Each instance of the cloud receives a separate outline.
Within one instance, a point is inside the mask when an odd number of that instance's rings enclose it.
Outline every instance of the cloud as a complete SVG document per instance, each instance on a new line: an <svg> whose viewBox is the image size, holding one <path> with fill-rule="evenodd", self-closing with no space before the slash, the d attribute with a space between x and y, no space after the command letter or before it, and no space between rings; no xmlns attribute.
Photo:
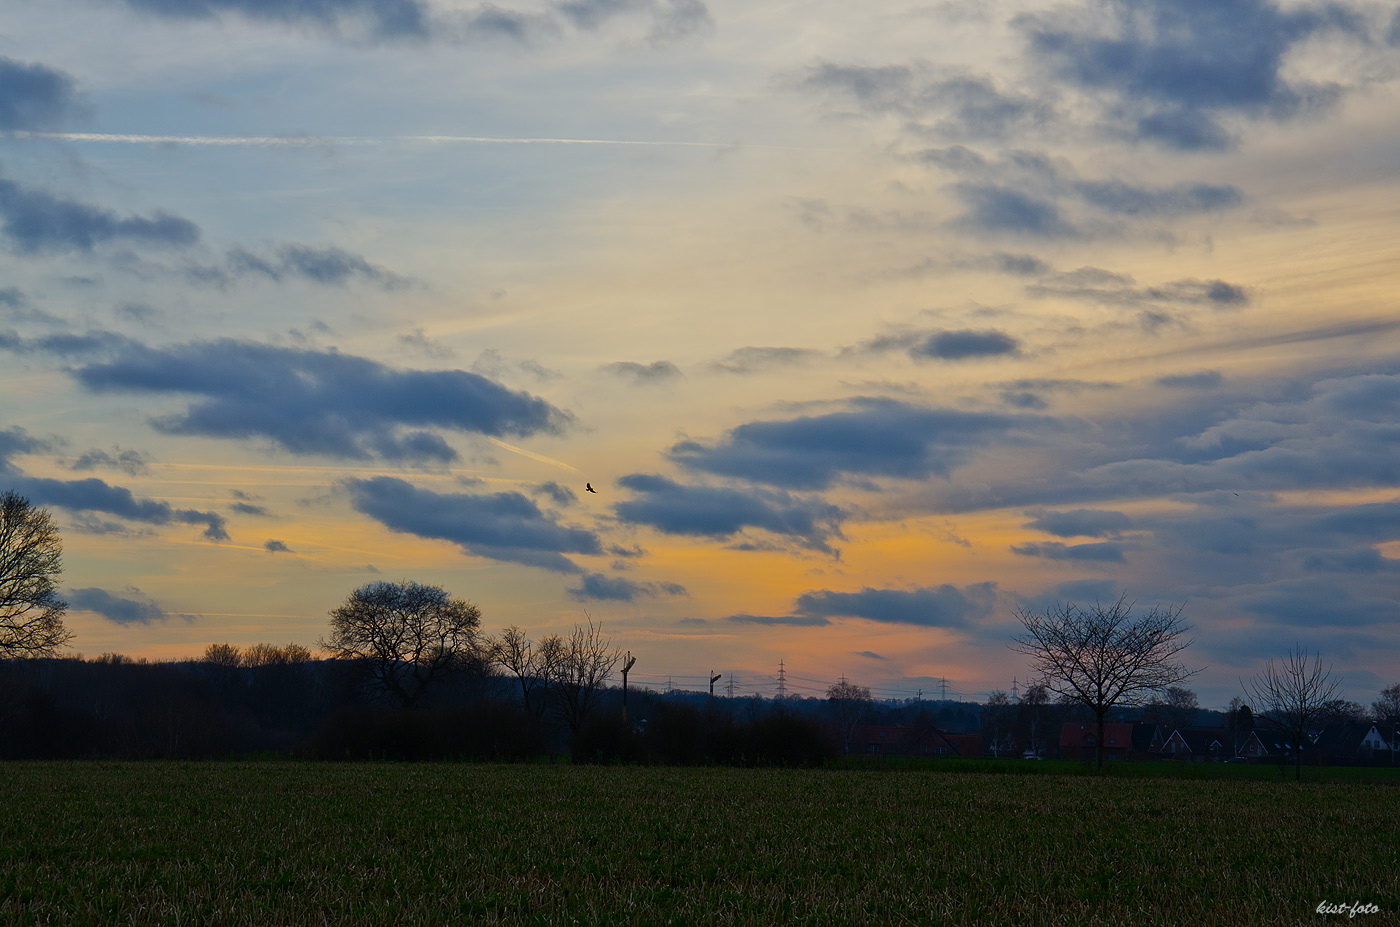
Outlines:
<svg viewBox="0 0 1400 927"><path fill-rule="evenodd" d="M257 517L271 517L270 513L265 507L255 504L242 501L238 501L233 503L229 506L230 510L242 515Z"/></svg>
<svg viewBox="0 0 1400 927"><path fill-rule="evenodd" d="M396 370L369 359L345 354L222 339L158 348L128 342L108 361L80 366L71 372L87 388L96 393L129 392L182 394L200 397L184 410L152 421L156 429L171 434L192 434L234 439L263 438L296 455L321 454L349 459L448 462L459 457L435 432L411 429L438 428L495 436L558 433L572 420L567 414L529 393L513 391L481 375L458 370L440 371Z"/></svg>
<svg viewBox="0 0 1400 927"><path fill-rule="evenodd" d="M1119 179L1085 179L1067 162L1036 151L1011 150L993 159L960 144L947 147L922 149L908 156L911 161L939 169L960 178L945 188L963 205L966 212L950 221L953 228L980 235L1005 235L1053 240L1093 239L1120 235L1133 225L1223 212L1243 205L1247 200L1240 189L1232 185L1182 182L1161 186Z"/></svg>
<svg viewBox="0 0 1400 927"><path fill-rule="evenodd" d="M1351 33L1361 39L1365 26L1360 17L1339 4L1315 2L1282 6L1272 0L1235 0L1229 3L1205 3L1194 0L1163 0L1145 5L1119 0L1110 0L1079 16L1027 15L1016 21L1027 36L1032 55L1059 77L1109 99L1104 118L1138 138L1170 148L1187 150L1228 148L1234 143L1225 116L1283 120L1330 105L1339 95L1338 87L1305 81L1291 74L1287 62L1290 52L1311 37L1326 33Z"/></svg>
<svg viewBox="0 0 1400 927"><path fill-rule="evenodd" d="M945 360L962 360L1009 355L1014 356L1020 353L1020 341L1002 330L956 330L934 332L920 343L910 349L911 356Z"/></svg>
<svg viewBox="0 0 1400 927"><path fill-rule="evenodd" d="M1006 437L1011 430L1033 424L1033 419L990 413L976 413L919 406L888 399L858 398L851 401L851 410L780 421L756 421L736 427L715 443L681 442L671 449L671 458L687 469L792 489L823 489L842 479L884 477L919 479L935 476L947 477L953 469L967 460L973 451Z"/></svg>
<svg viewBox="0 0 1400 927"><path fill-rule="evenodd" d="M1024 289L1027 295L1038 298L1055 298L1072 299L1104 305L1132 307L1159 304L1208 306L1213 309L1224 310L1239 308L1249 302L1249 293L1242 287L1219 279L1207 280L1188 278L1148 287L1138 287L1132 277L1093 267L1082 267L1076 270L1047 276Z"/></svg>
<svg viewBox="0 0 1400 927"><path fill-rule="evenodd" d="M343 287L353 282L364 282L386 291L401 290L411 285L408 279L370 262L363 257L335 246L317 247L292 243L273 245L270 256L262 256L242 248L229 249L222 265L188 265L184 273L191 281L227 287L236 280L248 277L260 277L279 284L294 279L321 285Z"/></svg>
<svg viewBox="0 0 1400 927"><path fill-rule="evenodd" d="M1400 620L1400 602L1390 595L1373 596L1357 595L1347 584L1311 578L1280 582L1243 598L1240 607L1274 625L1303 628L1326 627L1352 628L1394 624Z"/></svg>
<svg viewBox="0 0 1400 927"><path fill-rule="evenodd" d="M110 453L97 449L89 450L77 458L69 468L75 471L81 471L102 468L120 470L134 477L149 471L148 456L136 450L125 450L115 446Z"/></svg>
<svg viewBox="0 0 1400 927"><path fill-rule="evenodd" d="M1126 562L1122 543L1106 542L1071 545L1055 542L1030 542L1022 545L1013 545L1009 548L1016 554L1044 559L1080 562L1092 562L1121 563Z"/></svg>
<svg viewBox="0 0 1400 927"><path fill-rule="evenodd" d="M22 429L11 427L0 432L0 479L38 505L56 505L83 516L90 512L101 512L134 521L158 525L175 523L205 525L204 537L214 541L228 540L224 517L216 513L190 509L177 509L165 502L136 496L128 489L111 485L100 479L61 480L29 476L15 467L10 458L20 454L44 453L55 450L53 443L34 438ZM110 523L91 522L104 534L121 528Z"/></svg>
<svg viewBox="0 0 1400 927"><path fill-rule="evenodd" d="M804 627L825 626L831 624L830 620L824 617L795 615L787 616L760 616L741 613L728 616L726 620L735 623L774 626L789 626Z"/></svg>
<svg viewBox="0 0 1400 927"><path fill-rule="evenodd" d="M128 489L110 484L95 478L68 481L17 475L11 477L13 483L38 504L51 504L79 512L102 512L130 520L158 525L175 523L205 525L204 536L211 541L229 540L224 517L216 513L190 509L177 509L165 502L136 496Z"/></svg>
<svg viewBox="0 0 1400 927"><path fill-rule="evenodd" d="M606 365L603 369L607 372L617 376L630 378L639 384L653 384L682 377L681 370L671 362L662 360L646 364L634 362L617 362Z"/></svg>
<svg viewBox="0 0 1400 927"><path fill-rule="evenodd" d="M468 9L438 10L426 0L289 0L280 3L263 0L126 0L135 10L172 19L207 20L233 14L250 20L274 24L315 26L330 34L387 42L449 41L454 43L496 41L524 44L561 32L567 25L581 32L595 32L618 18L641 19L647 23L646 41L660 45L689 35L711 25L708 10L700 0L567 0L550 4L541 12L520 12L487 2Z"/></svg>
<svg viewBox="0 0 1400 927"><path fill-rule="evenodd" d="M263 548L270 553L295 553L285 542L275 539L269 539L263 543Z"/></svg>
<svg viewBox="0 0 1400 927"><path fill-rule="evenodd" d="M200 236L199 228L188 220L160 211L148 217L135 216L123 218L108 210L45 192L30 189L16 182L0 177L0 233L13 251L21 255L72 252L90 252L98 245L110 242L137 243L165 247L185 247L196 243Z"/></svg>
<svg viewBox="0 0 1400 927"><path fill-rule="evenodd" d="M792 615L781 617L764 617L748 615L733 615L726 620L741 623L811 626L825 625L838 618L856 618L882 623L931 628L968 629L975 622L993 614L997 588L995 583L985 582L961 587L945 584L935 587L918 587L908 590L865 587L853 593L818 590L804 593L796 600Z"/></svg>
<svg viewBox="0 0 1400 927"><path fill-rule="evenodd" d="M1082 509L1069 511L1036 513L1036 517L1024 526L1064 538L1079 537L1112 538L1131 528L1133 523L1127 515L1116 511Z"/></svg>
<svg viewBox="0 0 1400 927"><path fill-rule="evenodd" d="M773 368L801 364L822 356L821 352L810 349L787 347L750 347L740 347L733 351L722 360L713 362L709 365L711 369L720 372L745 375Z"/></svg>
<svg viewBox="0 0 1400 927"><path fill-rule="evenodd" d="M639 597L646 596L669 595L673 596L686 594L684 587L673 583L663 583L635 582L622 577L609 577L598 572L583 575L580 586L567 590L570 597L578 601L609 601L630 602Z"/></svg>
<svg viewBox="0 0 1400 927"><path fill-rule="evenodd" d="M615 504L614 511L623 522L648 525L667 534L701 537L728 538L751 528L799 540L805 547L831 553L830 540L841 537L840 526L845 514L840 508L817 500L805 500L785 492L684 485L660 476L632 474L618 480L618 484L636 494L637 498Z"/></svg>
<svg viewBox="0 0 1400 927"><path fill-rule="evenodd" d="M68 596L69 606L76 610L95 613L117 625L146 625L166 622L172 616L151 599L120 596L95 587L70 590ZM128 592L139 594L139 590L132 588ZM188 616L176 616L189 620L193 620Z"/></svg>
<svg viewBox="0 0 1400 927"><path fill-rule="evenodd" d="M37 63L23 63L0 55L0 131L31 131L57 128L86 108L79 100L71 76Z"/></svg>
<svg viewBox="0 0 1400 927"><path fill-rule="evenodd" d="M1209 370L1190 374L1165 375L1157 378L1155 382L1160 385L1175 388L1198 389L1216 389L1224 383L1224 376L1218 370Z"/></svg>
<svg viewBox="0 0 1400 927"><path fill-rule="evenodd" d="M524 564L562 573L579 574L580 568L563 554L600 555L603 551L597 535L585 529L562 525L549 518L526 496L513 492L490 494L440 493L422 489L397 478L379 477L367 480L349 479L343 484L350 494L352 507L395 532L452 542L470 554L500 561Z"/></svg>
<svg viewBox="0 0 1400 927"><path fill-rule="evenodd" d="M554 481L550 481L545 483L536 485L532 490L548 497L556 504L564 506L572 505L577 502L577 495L573 490Z"/></svg>
<svg viewBox="0 0 1400 927"><path fill-rule="evenodd" d="M1064 217L1059 205L1050 198L1001 185L978 183L953 184L952 191L968 211L954 222L957 227L977 233L1006 233L1037 238L1078 238L1084 233Z"/></svg>
<svg viewBox="0 0 1400 927"><path fill-rule="evenodd" d="M824 62L807 70L795 83L799 89L823 93L854 104L866 114L895 114L912 120L917 131L967 138L999 138L1044 126L1056 116L1052 100L1046 96L1037 96L1001 88L988 76L966 72L935 69L923 64L883 66L842 65Z"/></svg>

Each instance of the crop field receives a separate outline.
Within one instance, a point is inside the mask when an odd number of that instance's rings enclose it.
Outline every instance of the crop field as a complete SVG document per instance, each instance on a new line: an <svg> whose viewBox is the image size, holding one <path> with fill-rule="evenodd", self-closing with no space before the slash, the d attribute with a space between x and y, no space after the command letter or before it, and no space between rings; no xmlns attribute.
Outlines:
<svg viewBox="0 0 1400 927"><path fill-rule="evenodd" d="M350 763L19 763L0 766L0 924L743 924L926 924L1085 925L1394 924L1400 912L1400 787L1378 783L1216 781L952 772ZM1318 915L1323 903L1375 905L1376 913Z"/></svg>

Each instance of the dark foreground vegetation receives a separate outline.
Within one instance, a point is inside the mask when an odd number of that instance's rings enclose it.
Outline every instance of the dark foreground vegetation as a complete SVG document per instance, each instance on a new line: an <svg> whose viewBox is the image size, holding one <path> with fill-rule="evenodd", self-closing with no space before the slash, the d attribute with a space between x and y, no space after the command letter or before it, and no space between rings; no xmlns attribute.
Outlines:
<svg viewBox="0 0 1400 927"><path fill-rule="evenodd" d="M279 763L7 763L0 770L0 917L4 923L393 924L813 924L1218 925L1323 923L1347 918L1315 914L1320 902L1377 906L1351 923L1393 923L1400 906L1400 789L1374 784L1299 784L1282 790L1274 783L924 772L491 764Z"/></svg>

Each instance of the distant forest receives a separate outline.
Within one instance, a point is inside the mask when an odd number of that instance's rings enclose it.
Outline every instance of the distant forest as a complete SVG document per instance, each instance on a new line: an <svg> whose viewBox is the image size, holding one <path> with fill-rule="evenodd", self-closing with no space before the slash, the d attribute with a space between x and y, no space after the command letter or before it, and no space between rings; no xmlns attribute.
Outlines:
<svg viewBox="0 0 1400 927"><path fill-rule="evenodd" d="M998 692L987 705L947 700L882 701L868 698L732 698L688 691L661 693L633 688L628 694L625 721L622 689L602 686L585 717L572 716L548 696L523 705L518 679L476 666L443 677L414 709L392 707L364 686L363 668L353 661L314 659L302 648L258 645L241 653L214 644L205 660L149 662L111 654L96 658L41 658L0 661L0 759L78 758L237 758L279 756L321 759L441 759L520 760L569 755L574 761L810 765L844 753L846 737L855 725L888 725L954 734L981 733L987 752L1053 751L1062 722L1091 718L1081 707L1050 701L1032 689L1015 701ZM1185 723L1218 726L1223 714L1195 709ZM1142 709L1120 714L1125 719L1140 717Z"/></svg>

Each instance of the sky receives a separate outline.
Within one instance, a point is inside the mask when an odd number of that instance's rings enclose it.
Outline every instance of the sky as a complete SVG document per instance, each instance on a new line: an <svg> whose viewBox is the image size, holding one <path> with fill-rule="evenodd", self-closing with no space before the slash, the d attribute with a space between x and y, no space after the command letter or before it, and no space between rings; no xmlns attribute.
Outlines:
<svg viewBox="0 0 1400 927"><path fill-rule="evenodd" d="M781 660L791 692L815 696L843 675L885 697L943 694L974 700L1027 682L1027 658L1009 649L1021 612L1129 598L1141 609L1180 606L1195 641L1186 653L1202 706L1223 707L1267 661L1298 645L1332 663L1347 698L1367 704L1400 673L1400 12L1372 0L839 1L831 0L0 0L0 482L52 511L61 527L73 649L170 659L197 656L212 641L317 644L332 609L368 581L433 582L481 607L485 632L517 624L539 638L589 619L638 660L631 682L701 688L712 670L740 693L771 693Z"/></svg>

